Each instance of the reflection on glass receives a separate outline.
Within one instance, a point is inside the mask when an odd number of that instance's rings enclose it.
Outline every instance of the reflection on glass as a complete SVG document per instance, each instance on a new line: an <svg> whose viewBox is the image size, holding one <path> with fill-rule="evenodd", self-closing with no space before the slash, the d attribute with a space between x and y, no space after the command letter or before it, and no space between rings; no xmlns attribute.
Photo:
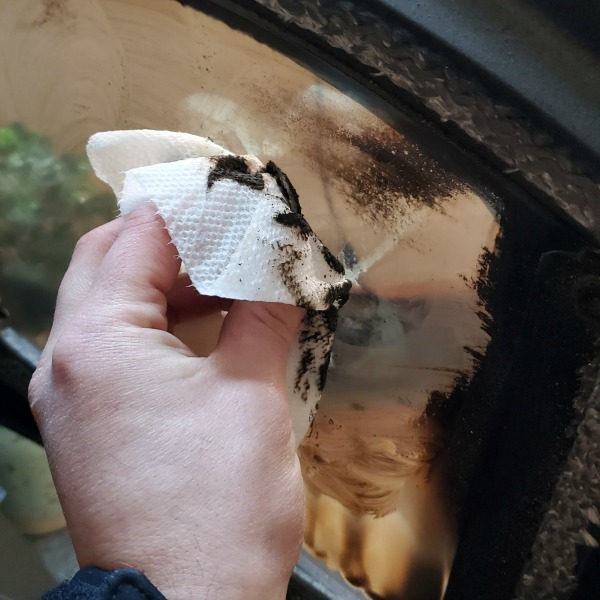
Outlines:
<svg viewBox="0 0 600 600"><path fill-rule="evenodd" d="M21 331L43 342L52 317L56 293L76 241L84 232L111 218L114 213L113 202L108 194L94 189L89 162L84 158L68 154L60 155L55 153L49 140L29 130L20 123L0 128L0 258L0 297L7 308L13 323Z"/></svg>
<svg viewBox="0 0 600 600"><path fill-rule="evenodd" d="M89 134L99 130L141 128L180 130L206 136L237 153L250 153L279 164L297 187L308 222L333 252L342 257L355 284L351 300L342 312L329 380L315 424L300 450L307 488L307 546L353 582L382 597L440 598L457 541L444 504L444 486L432 464L443 447L443 431L423 416L431 395L449 393L459 378L468 379L473 369L473 352L484 350L489 339L481 326L481 309L474 285L484 247L493 250L498 227L495 215L486 202L425 153L418 144L346 94L323 81L306 68L215 19L170 0L100 0L68 4L23 0L0 8L0 57L12 84L0 88L0 125L16 122L52 140L56 153L82 153ZM112 215L98 198L82 161L55 157L45 145L46 161L64 164L57 172L61 183L52 190L18 185L21 200L11 209L2 207L4 220L11 210L33 214L36 246L14 241L1 251L12 253L5 267L15 280L1 283L5 296L19 278L39 282L31 297L54 293L56 277L49 272L63 269L73 239L83 229ZM30 144L44 144L21 127L2 130L27 136ZM48 254L28 263L18 263L27 253L44 252Z"/></svg>

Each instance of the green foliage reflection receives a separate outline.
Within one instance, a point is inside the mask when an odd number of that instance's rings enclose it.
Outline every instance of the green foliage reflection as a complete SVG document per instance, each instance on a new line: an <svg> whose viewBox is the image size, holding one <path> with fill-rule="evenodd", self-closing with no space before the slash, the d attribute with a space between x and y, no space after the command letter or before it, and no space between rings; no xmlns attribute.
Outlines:
<svg viewBox="0 0 600 600"><path fill-rule="evenodd" d="M0 297L10 313L13 326L30 335L43 334L49 327L59 284L66 268L76 241L85 232L115 217L115 207L113 195L101 188L94 178L87 158L70 154L58 155L54 152L50 141L17 123L0 129Z"/></svg>

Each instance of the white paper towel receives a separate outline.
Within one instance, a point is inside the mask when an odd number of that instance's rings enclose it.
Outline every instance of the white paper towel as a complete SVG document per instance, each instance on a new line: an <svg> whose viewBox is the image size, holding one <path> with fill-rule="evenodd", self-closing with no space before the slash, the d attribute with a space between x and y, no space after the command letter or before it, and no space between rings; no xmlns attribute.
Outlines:
<svg viewBox="0 0 600 600"><path fill-rule="evenodd" d="M142 130L105 132L92 135L86 150L97 176L109 184L117 195L122 214L126 214L144 203L153 203L162 217L193 284L201 294L241 300L281 302L306 308L306 315L299 329L297 342L290 351L288 370L288 402L297 446L310 426L325 382L338 310L348 297L350 283L345 277L343 267L314 234L302 215L297 195L286 176L270 161L265 167L255 156L236 156L207 139L184 133Z"/></svg>

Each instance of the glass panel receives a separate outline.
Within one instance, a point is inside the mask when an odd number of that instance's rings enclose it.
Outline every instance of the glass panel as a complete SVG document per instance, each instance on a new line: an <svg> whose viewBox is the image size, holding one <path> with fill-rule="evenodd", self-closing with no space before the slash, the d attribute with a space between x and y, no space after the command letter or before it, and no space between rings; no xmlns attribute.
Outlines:
<svg viewBox="0 0 600 600"><path fill-rule="evenodd" d="M287 173L298 190L307 220L332 251L342 257L355 284L351 300L342 312L329 380L313 430L300 449L307 488L307 547L352 581L383 597L419 592L421 600L439 599L447 577L456 542L442 492L443 483L430 465L441 449L443 433L423 414L432 397L449 393L458 381L469 381L476 353L484 351L488 341L475 284L486 250L493 250L499 224L488 202L439 164L398 123L393 126L355 99L352 90L333 87L304 66L212 18L170 0L104 0L69 3L23 0L0 6L0 55L6 83L0 90L0 171L1 251L0 292L19 328L42 343L48 327L56 287L78 235L114 215L114 203L90 173L83 151L89 135L99 130L145 128L179 130L206 136L233 151L273 160Z"/></svg>
<svg viewBox="0 0 600 600"><path fill-rule="evenodd" d="M59 284L77 239L88 230L112 218L115 213L111 196L97 184L86 158L80 155L56 153L49 139L35 133L21 123L0 127L0 252L0 297L7 308L13 325L41 345L44 343L52 317L55 298Z"/></svg>

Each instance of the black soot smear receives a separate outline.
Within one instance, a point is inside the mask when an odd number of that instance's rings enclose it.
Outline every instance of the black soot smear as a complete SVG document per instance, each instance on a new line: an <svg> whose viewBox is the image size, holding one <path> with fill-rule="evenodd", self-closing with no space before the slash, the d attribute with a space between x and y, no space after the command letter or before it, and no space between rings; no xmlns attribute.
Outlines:
<svg viewBox="0 0 600 600"><path fill-rule="evenodd" d="M384 227L392 226L404 217L407 209L411 211L427 208L442 212L445 201L455 192L463 190L465 186L431 157L423 153L417 145L386 132L371 132L367 130L358 135L345 131L338 132L339 138L344 141L349 151L341 161L338 152L323 155L322 169L332 177L345 182L349 186L348 201L358 215L376 225Z"/></svg>
<svg viewBox="0 0 600 600"><path fill-rule="evenodd" d="M403 218L407 210L415 212L424 206L443 213L445 203L452 195L465 189L464 183L408 137L382 121L358 122L343 126L336 110L317 101L302 104L303 118L290 118L290 107L295 105L298 99L291 91L283 87L270 90L256 89L256 102L271 115L274 124L289 135L303 151L315 173L322 179L326 201L331 205L328 190L337 189L354 212L366 222L377 227L394 228Z"/></svg>
<svg viewBox="0 0 600 600"><path fill-rule="evenodd" d="M299 199L299 195L287 176L273 161L269 161L265 168L265 172L271 175L275 180L288 206L293 213L300 214L302 213Z"/></svg>
<svg viewBox="0 0 600 600"><path fill-rule="evenodd" d="M271 175L276 181L290 212L282 212L275 215L275 221L284 226L296 229L299 235L303 240L307 240L311 235L315 235L312 229L303 216L298 194L287 176L273 161L269 161L266 166L265 172ZM343 264L334 256L324 244L319 240L323 257L330 268L340 275L345 275L345 270Z"/></svg>
<svg viewBox="0 0 600 600"><path fill-rule="evenodd" d="M284 226L297 229L299 234L302 239L307 240L311 232L309 225L301 214L292 212L282 212L275 215L275 222Z"/></svg>
<svg viewBox="0 0 600 600"><path fill-rule="evenodd" d="M333 341L338 319L338 308L333 306L323 311L307 310L302 323L301 332L299 336L299 343L302 350L300 361L294 383L295 390L306 403L312 382L316 381L317 392L321 393L325 387L332 350Z"/></svg>
<svg viewBox="0 0 600 600"><path fill-rule="evenodd" d="M276 243L281 259L278 268L282 280L293 298L296 305L302 308L311 309L313 305L310 299L304 294L301 279L302 275L299 274L299 269L302 265L304 256L293 244L284 244L278 241Z"/></svg>
<svg viewBox="0 0 600 600"><path fill-rule="evenodd" d="M315 310L314 301L305 294L303 283L304 262L307 257L301 249L310 239L313 250L318 250L331 270L340 275L344 275L344 266L325 246L314 233L302 214L298 194L286 175L270 160L264 171L272 176L277 184L288 209L274 215L275 222L295 232L297 244L284 244L277 241L277 247L281 260L278 267L282 279L296 304L307 310L300 328L299 342L301 354L294 382L295 391L306 402L311 391L312 386L316 384L317 392L321 393L325 386L339 310L348 299L352 283L345 279L341 281L329 283L323 299L327 307L325 310Z"/></svg>
<svg viewBox="0 0 600 600"><path fill-rule="evenodd" d="M207 189L210 190L215 183L220 180L227 179L234 180L240 184L255 190L264 190L264 180L261 173L251 174L247 163L241 156L227 155L213 158L214 166L210 172L207 179Z"/></svg>

